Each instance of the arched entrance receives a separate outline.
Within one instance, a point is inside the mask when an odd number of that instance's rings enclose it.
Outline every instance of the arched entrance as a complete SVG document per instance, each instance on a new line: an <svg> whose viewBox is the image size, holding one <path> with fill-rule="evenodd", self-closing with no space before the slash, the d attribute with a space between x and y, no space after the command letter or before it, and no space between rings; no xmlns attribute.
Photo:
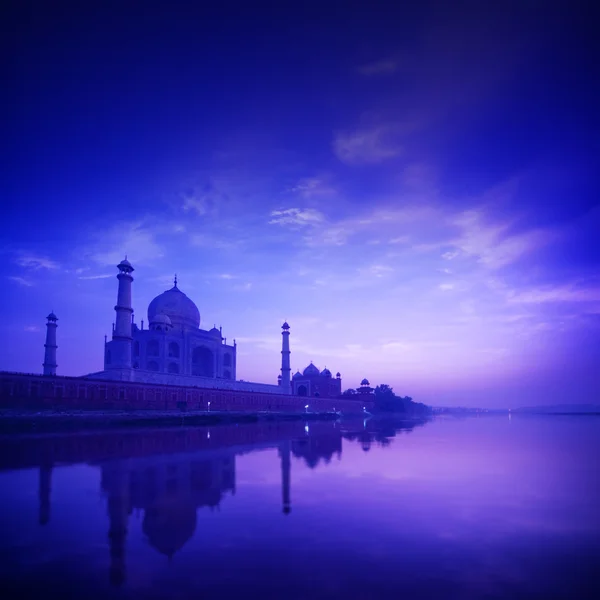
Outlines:
<svg viewBox="0 0 600 600"><path fill-rule="evenodd" d="M206 347L202 346L194 349L192 353L192 375L208 377L214 377L214 356L211 350Z"/></svg>
<svg viewBox="0 0 600 600"><path fill-rule="evenodd" d="M297 390L297 394L300 396L304 397L308 395L308 391L306 386L304 385L300 385Z"/></svg>

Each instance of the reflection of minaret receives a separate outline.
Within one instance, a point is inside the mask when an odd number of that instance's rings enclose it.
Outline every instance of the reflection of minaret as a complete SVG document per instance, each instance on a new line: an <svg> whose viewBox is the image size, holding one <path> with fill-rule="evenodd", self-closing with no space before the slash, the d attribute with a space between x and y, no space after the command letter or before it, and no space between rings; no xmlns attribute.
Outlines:
<svg viewBox="0 0 600 600"><path fill-rule="evenodd" d="M290 475L291 461L290 442L286 441L280 445L279 452L281 459L282 481L282 489L283 511L284 514L289 514L291 511L290 488Z"/></svg>
<svg viewBox="0 0 600 600"><path fill-rule="evenodd" d="M44 465L40 467L39 474L39 525L45 525L49 522L50 514L50 497L51 487L52 465Z"/></svg>
<svg viewBox="0 0 600 600"><path fill-rule="evenodd" d="M113 473L114 478L109 489L108 499L109 531L108 535L109 541L111 562L110 569L110 583L115 586L119 586L126 580L125 553L125 544L127 533L129 506L127 471L119 470Z"/></svg>

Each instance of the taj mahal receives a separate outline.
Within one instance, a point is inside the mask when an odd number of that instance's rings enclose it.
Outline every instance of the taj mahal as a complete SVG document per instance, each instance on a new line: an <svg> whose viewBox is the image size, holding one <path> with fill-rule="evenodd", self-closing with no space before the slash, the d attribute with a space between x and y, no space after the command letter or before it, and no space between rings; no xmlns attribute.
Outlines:
<svg viewBox="0 0 600 600"><path fill-rule="evenodd" d="M329 398L339 397L343 391L340 372L334 377L329 369L320 370L311 362L307 367L291 376L290 357L290 327L286 321L282 326L281 371L274 384L237 380L237 346L235 338L231 344L224 338L221 328L202 329L199 308L179 287L175 276L173 287L155 297L148 306L146 328L143 320L136 324L132 302L133 266L126 258L118 264L118 287L112 338L104 340L104 369L84 376L89 379L170 385ZM52 312L47 318L44 370L44 375L57 375L57 347L56 334L58 317Z"/></svg>

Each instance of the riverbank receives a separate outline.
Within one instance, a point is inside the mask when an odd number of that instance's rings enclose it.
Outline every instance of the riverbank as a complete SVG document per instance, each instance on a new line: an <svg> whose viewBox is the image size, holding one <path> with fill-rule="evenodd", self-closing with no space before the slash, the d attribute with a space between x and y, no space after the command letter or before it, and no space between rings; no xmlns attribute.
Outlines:
<svg viewBox="0 0 600 600"><path fill-rule="evenodd" d="M97 411L93 410L85 411L31 411L1 410L0 415L0 434L31 433L42 433L66 431L78 431L121 428L150 427L166 427L199 426L242 423L252 423L270 421L288 421L337 420L341 415L337 412L255 412L209 411L182 412L145 410L141 411Z"/></svg>

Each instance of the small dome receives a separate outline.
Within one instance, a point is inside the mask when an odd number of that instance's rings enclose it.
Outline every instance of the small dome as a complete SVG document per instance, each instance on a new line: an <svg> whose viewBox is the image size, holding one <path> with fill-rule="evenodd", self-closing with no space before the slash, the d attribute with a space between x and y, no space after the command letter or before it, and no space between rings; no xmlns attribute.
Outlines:
<svg viewBox="0 0 600 600"><path fill-rule="evenodd" d="M337 372L336 374L336 378L341 378L341 376L340 372Z"/></svg>
<svg viewBox="0 0 600 600"><path fill-rule="evenodd" d="M304 369L303 374L305 376L309 376L320 375L320 371L312 362Z"/></svg>
<svg viewBox="0 0 600 600"><path fill-rule="evenodd" d="M327 377L331 377L332 375L330 370L326 368L321 372L321 375Z"/></svg>
<svg viewBox="0 0 600 600"><path fill-rule="evenodd" d="M159 325L157 324L171 326L172 324L171 319L166 314L161 312L161 313L155 315L150 322L150 325Z"/></svg>
<svg viewBox="0 0 600 600"><path fill-rule="evenodd" d="M291 329L290 328L289 323L288 325L287 321L282 325L282 329L287 330Z"/></svg>
<svg viewBox="0 0 600 600"><path fill-rule="evenodd" d="M299 370L293 375L292 379L298 379L302 377L302 375Z"/></svg>
<svg viewBox="0 0 600 600"><path fill-rule="evenodd" d="M126 258L120 262L117 266L120 270L130 271L134 270L130 262Z"/></svg>
<svg viewBox="0 0 600 600"><path fill-rule="evenodd" d="M47 320L50 320L54 321L58 320L57 316L53 313L55 312L51 312L47 317Z"/></svg>
<svg viewBox="0 0 600 600"><path fill-rule="evenodd" d="M171 289L166 291L153 299L148 307L148 320L151 324L157 314L164 313L169 317L174 327L184 327L190 329L197 329L200 325L200 314L198 309L194 302L175 285Z"/></svg>
<svg viewBox="0 0 600 600"><path fill-rule="evenodd" d="M222 337L221 332L219 329L214 326L213 328L209 330L209 334L210 334L216 337L220 338Z"/></svg>
<svg viewBox="0 0 600 600"><path fill-rule="evenodd" d="M369 379L364 378L361 382L361 385L365 386L369 386L370 384L368 380Z"/></svg>

